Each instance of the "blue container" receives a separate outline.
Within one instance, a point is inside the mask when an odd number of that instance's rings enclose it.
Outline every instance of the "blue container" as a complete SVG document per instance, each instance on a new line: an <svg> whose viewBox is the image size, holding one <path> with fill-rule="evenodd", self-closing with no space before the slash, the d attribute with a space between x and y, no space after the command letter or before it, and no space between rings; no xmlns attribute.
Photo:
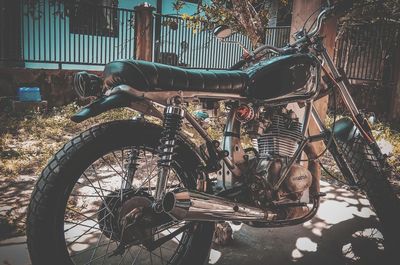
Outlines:
<svg viewBox="0 0 400 265"><path fill-rule="evenodd" d="M25 102L39 102L41 101L40 88L36 87L20 87L18 90L18 96L20 101Z"/></svg>

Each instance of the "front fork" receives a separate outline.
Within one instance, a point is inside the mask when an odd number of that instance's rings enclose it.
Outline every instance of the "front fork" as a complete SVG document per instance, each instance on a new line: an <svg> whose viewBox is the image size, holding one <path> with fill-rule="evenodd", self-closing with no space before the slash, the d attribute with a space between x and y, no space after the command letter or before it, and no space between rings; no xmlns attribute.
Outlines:
<svg viewBox="0 0 400 265"><path fill-rule="evenodd" d="M341 97L345 105L349 111L354 124L360 132L363 137L367 142L373 152L380 162L382 167L388 167L386 160L379 147L373 135L372 134L372 130L368 121L366 117L360 112L350 94L348 88L349 82L344 71L339 71L336 67L333 61L324 47L321 51L321 54L324 60L327 64L332 74L331 76L326 70L325 72L338 89ZM321 128L321 133L326 130L322 125L321 127L322 122L319 118L317 113L314 109L313 114L314 119L318 125L319 124Z"/></svg>
<svg viewBox="0 0 400 265"><path fill-rule="evenodd" d="M370 125L368 121L364 115L360 112L351 96L347 87L350 84L344 72L339 72L331 58L325 48L321 51L322 56L324 60L327 64L332 74L332 77L326 70L325 72L338 89L342 99L345 105L349 111L352 119L357 128L358 128L365 139L373 149L380 151L372 134Z"/></svg>

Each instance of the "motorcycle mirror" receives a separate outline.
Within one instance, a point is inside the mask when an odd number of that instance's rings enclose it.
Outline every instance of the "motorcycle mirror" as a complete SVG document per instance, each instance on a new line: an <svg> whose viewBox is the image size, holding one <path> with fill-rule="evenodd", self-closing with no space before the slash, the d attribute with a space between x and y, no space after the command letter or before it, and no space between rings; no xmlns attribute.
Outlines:
<svg viewBox="0 0 400 265"><path fill-rule="evenodd" d="M231 27L230 29L227 25L221 25L219 26L218 26L214 29L213 33L218 39L222 40L232 35L233 31L232 33Z"/></svg>

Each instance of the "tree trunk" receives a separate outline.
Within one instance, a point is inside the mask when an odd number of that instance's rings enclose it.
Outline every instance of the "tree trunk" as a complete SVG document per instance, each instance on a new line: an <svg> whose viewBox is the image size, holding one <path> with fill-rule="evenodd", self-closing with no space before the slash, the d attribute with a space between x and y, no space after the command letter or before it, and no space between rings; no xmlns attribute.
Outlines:
<svg viewBox="0 0 400 265"><path fill-rule="evenodd" d="M291 27L291 35L302 28L305 21L313 12L321 7L321 0L297 0L293 2L292 22ZM337 19L333 17L326 20L322 28L321 35L325 37L324 42L326 48L328 52L331 57L333 56L335 44L336 30ZM330 97L326 96L314 102L314 106L315 106L322 120L325 120L328 107L328 101ZM318 129L312 119L310 125L310 134L315 134L319 133ZM321 153L325 148L323 141L314 143L316 147L318 153ZM318 14L317 11L309 20L305 28L309 28L314 20Z"/></svg>

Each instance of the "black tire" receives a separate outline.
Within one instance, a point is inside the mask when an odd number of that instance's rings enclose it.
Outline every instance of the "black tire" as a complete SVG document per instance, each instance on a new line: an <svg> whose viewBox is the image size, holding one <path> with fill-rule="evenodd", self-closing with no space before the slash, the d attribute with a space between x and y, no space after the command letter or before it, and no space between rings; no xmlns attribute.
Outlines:
<svg viewBox="0 0 400 265"><path fill-rule="evenodd" d="M384 237L385 252L391 256L400 250L398 242L400 235L400 202L389 180L390 173L383 170L381 164L371 149L362 137L358 135L347 141L336 139L337 146L337 150L342 154L345 161L341 161L340 156L336 156L335 158L339 164L344 175L348 174L352 171L355 176L355 180L360 189L365 192L379 219ZM350 170L343 168L345 164L349 165Z"/></svg>
<svg viewBox="0 0 400 265"><path fill-rule="evenodd" d="M28 246L31 259L33 265L58 264L73 264L67 251L64 236L64 215L69 193L84 170L101 155L113 149L136 144L143 144L157 148L162 128L153 124L134 121L115 121L95 126L80 134L64 145L54 156L43 171L34 189L28 210L27 223L27 230ZM206 222L200 222L195 224L189 241L180 253L179 259L172 264L203 264L208 261L208 257L211 245L214 228L214 223ZM196 177L195 170L198 165L198 158L192 148L183 137L179 136L175 159L185 174L183 181L188 188L195 189L196 185Z"/></svg>

